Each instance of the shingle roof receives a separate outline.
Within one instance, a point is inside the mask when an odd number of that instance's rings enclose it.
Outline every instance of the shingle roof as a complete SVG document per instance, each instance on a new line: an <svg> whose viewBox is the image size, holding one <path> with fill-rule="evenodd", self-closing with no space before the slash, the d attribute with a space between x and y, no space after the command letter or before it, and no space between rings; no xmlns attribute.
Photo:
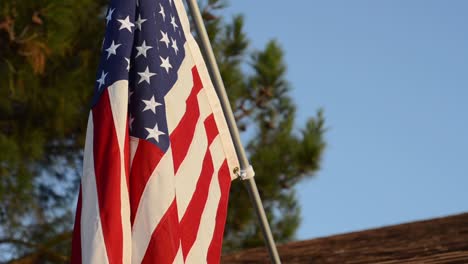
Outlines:
<svg viewBox="0 0 468 264"><path fill-rule="evenodd" d="M352 264L365 263L425 263L429 264L440 263L468 263L468 213L463 214L403 224L362 231L303 241L288 243L277 247L283 263L348 263ZM269 263L268 254L264 248L255 248L226 255L222 257L222 263Z"/></svg>

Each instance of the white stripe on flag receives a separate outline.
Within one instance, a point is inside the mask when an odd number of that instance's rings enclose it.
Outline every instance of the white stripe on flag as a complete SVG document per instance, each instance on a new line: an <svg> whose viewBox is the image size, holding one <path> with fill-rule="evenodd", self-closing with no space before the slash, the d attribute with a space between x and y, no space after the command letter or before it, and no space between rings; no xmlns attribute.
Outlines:
<svg viewBox="0 0 468 264"><path fill-rule="evenodd" d="M177 253L173 262L173 264L183 264L184 262L182 250L182 246L183 245L179 244L179 248Z"/></svg>
<svg viewBox="0 0 468 264"><path fill-rule="evenodd" d="M229 129L227 125L225 117L217 95L212 83L202 55L197 43L191 33L189 20L186 14L184 5L181 0L174 0L174 2L186 39L186 57L190 57L190 60L193 60L196 65L199 74L203 84L204 89L208 98L218 129L224 149L223 153L226 157L229 168L231 172L231 180L234 180L237 176L232 172L234 168L239 167L237 156Z"/></svg>
<svg viewBox="0 0 468 264"><path fill-rule="evenodd" d="M213 158L214 173L210 183L208 196L200 222L200 226L194 243L188 255L187 256L186 263L198 263L203 260L206 262L206 258L208 254L208 249L212 240L215 226L216 226L216 215L221 194L218 177L219 170L225 159L218 153L223 153L221 141L219 136L217 136L209 148Z"/></svg>
<svg viewBox="0 0 468 264"><path fill-rule="evenodd" d="M208 144L204 122L205 120L211 113L204 90L203 88L197 95L200 115L196 125L194 135L186 156L179 168L176 175L176 192L178 215L181 220L195 191L198 179L203 166L203 161L205 154L208 149Z"/></svg>
<svg viewBox="0 0 468 264"><path fill-rule="evenodd" d="M94 130L92 113L90 113L88 121L84 157L82 183L82 195L81 228L81 239L82 261L84 263L108 263L106 250L100 218L96 185L94 165L93 142L93 138Z"/></svg>
<svg viewBox="0 0 468 264"><path fill-rule="evenodd" d="M140 201L133 225L132 236L132 263L141 263L146 251L153 232L174 199L175 191L173 165L172 152L170 147L162 158L157 166L154 170L146 185Z"/></svg>
<svg viewBox="0 0 468 264"><path fill-rule="evenodd" d="M125 142L125 138L127 130L128 98L128 80L116 82L108 88L109 97L114 123L120 151L121 169L121 207L123 250L123 263L130 263L131 257L131 232L129 195L128 190L126 177L125 154L124 156Z"/></svg>
<svg viewBox="0 0 468 264"><path fill-rule="evenodd" d="M178 71L178 78L175 84L165 96L166 113L168 130L170 135L172 133L186 112L186 101L189 96L193 86L192 68L194 67L194 63L191 56L187 54ZM184 48L188 51L186 43L184 44Z"/></svg>

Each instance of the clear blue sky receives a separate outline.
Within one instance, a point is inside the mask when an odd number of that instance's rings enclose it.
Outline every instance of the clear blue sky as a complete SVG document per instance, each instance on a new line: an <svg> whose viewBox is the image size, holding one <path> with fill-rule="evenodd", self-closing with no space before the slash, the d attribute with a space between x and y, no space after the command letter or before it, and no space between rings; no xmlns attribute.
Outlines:
<svg viewBox="0 0 468 264"><path fill-rule="evenodd" d="M326 135L328 145L322 164L322 168L313 179L301 183L298 189L303 215L302 225L297 236L299 240L464 212L468 212L468 1L389 0L385 1L272 1L258 0L254 1L234 0L225 15L227 19L234 13L244 13L246 21L245 27L254 48L262 48L269 39L278 39L285 51L288 68L287 77L294 89L292 95L298 105L298 127L319 108L323 106L329 130Z"/></svg>

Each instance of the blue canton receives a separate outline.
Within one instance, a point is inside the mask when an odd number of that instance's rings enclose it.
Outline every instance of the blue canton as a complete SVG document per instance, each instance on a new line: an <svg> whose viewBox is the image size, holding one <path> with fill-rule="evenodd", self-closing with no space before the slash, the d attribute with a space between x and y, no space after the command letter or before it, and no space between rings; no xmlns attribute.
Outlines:
<svg viewBox="0 0 468 264"><path fill-rule="evenodd" d="M93 101L93 106L97 103L102 93L107 87L120 80L129 80L129 117L130 135L151 142L159 147L164 153L170 145L166 118L164 97L174 85L178 77L177 73L185 55L184 45L186 41L175 5L172 0L142 0L136 1L112 0L106 16L106 31L98 74Z"/></svg>

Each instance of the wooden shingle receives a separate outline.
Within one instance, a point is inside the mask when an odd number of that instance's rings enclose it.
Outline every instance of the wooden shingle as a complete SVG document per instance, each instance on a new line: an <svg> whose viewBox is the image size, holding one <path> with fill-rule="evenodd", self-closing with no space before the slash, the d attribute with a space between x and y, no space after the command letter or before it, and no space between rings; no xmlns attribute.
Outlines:
<svg viewBox="0 0 468 264"><path fill-rule="evenodd" d="M468 213L463 214L397 225L362 231L290 243L278 246L279 253L283 263L347 263L351 264L366 263L426 263L430 264L441 263L468 263ZM268 255L265 248L255 248L226 255L222 257L222 263L269 263Z"/></svg>

